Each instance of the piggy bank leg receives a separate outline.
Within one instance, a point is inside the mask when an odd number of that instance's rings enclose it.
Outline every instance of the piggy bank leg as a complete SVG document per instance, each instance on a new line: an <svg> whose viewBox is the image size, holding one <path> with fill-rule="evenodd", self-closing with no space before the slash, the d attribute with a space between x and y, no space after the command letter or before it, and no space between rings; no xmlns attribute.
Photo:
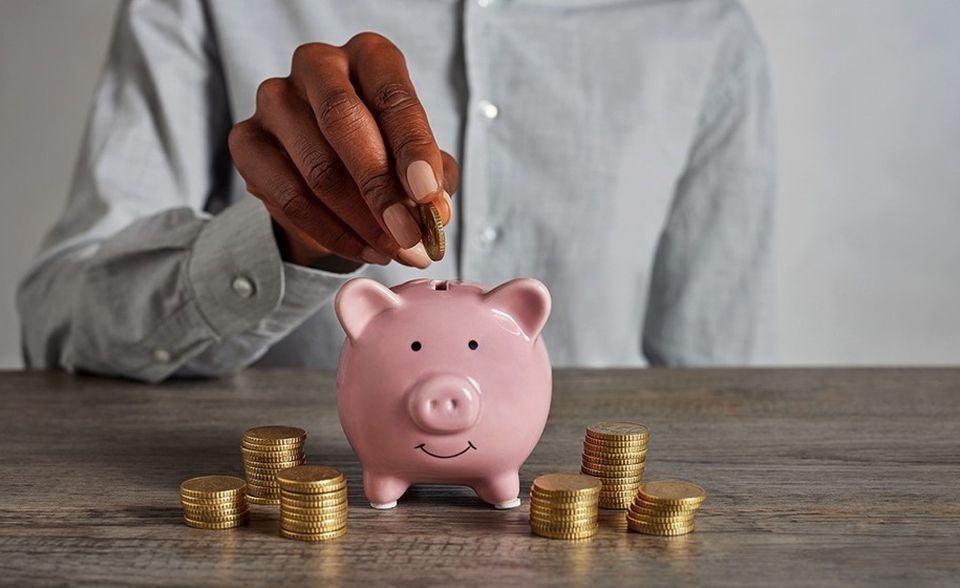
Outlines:
<svg viewBox="0 0 960 588"><path fill-rule="evenodd" d="M405 493L409 486L409 483L394 476L383 475L369 472L365 470L363 473L363 483L365 495L370 502L371 507L375 509L382 510L390 509L397 506L397 500Z"/></svg>
<svg viewBox="0 0 960 588"><path fill-rule="evenodd" d="M519 493L520 489L519 475L516 471L485 479L477 483L473 487L478 496L498 509L508 509L518 507L520 503Z"/></svg>

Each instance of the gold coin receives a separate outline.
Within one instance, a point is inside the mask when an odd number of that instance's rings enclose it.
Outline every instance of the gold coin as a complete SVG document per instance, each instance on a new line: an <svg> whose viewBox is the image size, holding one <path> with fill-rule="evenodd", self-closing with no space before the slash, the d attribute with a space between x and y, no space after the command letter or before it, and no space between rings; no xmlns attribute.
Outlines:
<svg viewBox="0 0 960 588"><path fill-rule="evenodd" d="M338 522L342 523L346 521L348 516L348 511L344 508L342 511L334 513L327 513L321 516L313 515L302 515L285 511L281 511L281 521L290 521L291 523L303 526L312 525L330 525Z"/></svg>
<svg viewBox="0 0 960 588"><path fill-rule="evenodd" d="M635 477L640 475L645 466L636 465L612 467L600 467L588 464L582 464L581 469L581 473L601 478L610 477Z"/></svg>
<svg viewBox="0 0 960 588"><path fill-rule="evenodd" d="M195 528L220 530L238 527L247 523L249 519L245 517L235 520L220 522L214 522L200 521L184 517L184 521L187 525Z"/></svg>
<svg viewBox="0 0 960 588"><path fill-rule="evenodd" d="M699 506L706 500L706 492L702 487L689 482L678 480L661 480L643 483L638 490L638 495L642 500L656 504L687 506Z"/></svg>
<svg viewBox="0 0 960 588"><path fill-rule="evenodd" d="M569 507L558 507L554 505L549 506L537 504L530 504L530 513L537 513L546 516L566 516L591 514L596 515L597 511L597 503L595 501L589 505L583 506L575 504Z"/></svg>
<svg viewBox="0 0 960 588"><path fill-rule="evenodd" d="M624 510L628 508L630 503L629 499L604 498L598 505L600 509L613 510Z"/></svg>
<svg viewBox="0 0 960 588"><path fill-rule="evenodd" d="M641 475L625 477L605 476L603 477L597 476L603 484L603 491L606 492L612 490L629 490L631 493L631 498L635 494L642 479L642 473Z"/></svg>
<svg viewBox="0 0 960 588"><path fill-rule="evenodd" d="M571 504L586 505L597 502L598 494L594 492L589 494L575 495L545 494L535 488L531 488L529 495L531 503L539 503L545 505L560 505Z"/></svg>
<svg viewBox="0 0 960 588"><path fill-rule="evenodd" d="M185 497L203 499L228 498L243 495L245 483L243 479L234 476L212 475L192 478L185 481L180 485L180 496Z"/></svg>
<svg viewBox="0 0 960 588"><path fill-rule="evenodd" d="M646 452L648 446L646 442L613 443L589 438L585 437L582 443L583 453L591 453L611 455L636 454L642 454Z"/></svg>
<svg viewBox="0 0 960 588"><path fill-rule="evenodd" d="M622 456L605 454L599 455L595 455L585 453L581 454L582 464L588 464L594 466L637 466L645 463L645 455L630 455Z"/></svg>
<svg viewBox="0 0 960 588"><path fill-rule="evenodd" d="M305 459L305 454L302 449L293 450L288 452L275 452L269 453L249 450L241 448L241 452L244 462L252 465L261 464L270 464L299 461Z"/></svg>
<svg viewBox="0 0 960 588"><path fill-rule="evenodd" d="M316 521L306 522L289 519L281 518L281 527L289 531L301 533L319 533L337 530L344 527L347 523L347 518L343 517L339 519L331 519L327 521Z"/></svg>
<svg viewBox="0 0 960 588"><path fill-rule="evenodd" d="M247 499L248 503L256 505L280 505L280 499L272 497L262 497L247 495Z"/></svg>
<svg viewBox="0 0 960 588"><path fill-rule="evenodd" d="M246 518L249 513L249 509L245 509L245 510L233 513L198 513L184 510L184 517L194 521L207 522L228 522Z"/></svg>
<svg viewBox="0 0 960 588"><path fill-rule="evenodd" d="M539 531L565 531L570 533L596 530L598 525L597 521L569 522L571 523L561 522L555 523L553 522L547 523L531 520L530 523L530 528Z"/></svg>
<svg viewBox="0 0 960 588"><path fill-rule="evenodd" d="M305 541L324 541L339 538L346 534L347 530L346 525L342 528L337 530L319 533L300 533L287 530L282 527L280 529L280 533L283 537Z"/></svg>
<svg viewBox="0 0 960 588"><path fill-rule="evenodd" d="M320 465L299 465L276 473L276 479L283 489L292 492L310 493L321 492L326 492L338 489L345 485L345 478L341 472L333 468Z"/></svg>
<svg viewBox="0 0 960 588"><path fill-rule="evenodd" d="M601 482L596 478L580 474L558 473L541 475L533 481L532 490L543 497L566 496L591 496L599 493L602 487Z"/></svg>
<svg viewBox="0 0 960 588"><path fill-rule="evenodd" d="M302 457L297 459L280 462L253 462L244 460L244 467L245 471L251 471L263 474L270 473L274 473L304 464L304 458Z"/></svg>
<svg viewBox="0 0 960 588"><path fill-rule="evenodd" d="M270 499L279 501L280 497L279 493L269 488L259 488L255 486L248 486L247 495L248 503L251 496L254 497Z"/></svg>
<svg viewBox="0 0 960 588"><path fill-rule="evenodd" d="M265 489L273 491L279 491L279 484L274 480L272 481L266 480L248 479L247 486L248 494L251 488L262 490Z"/></svg>
<svg viewBox="0 0 960 588"><path fill-rule="evenodd" d="M529 520L530 524L534 525L549 526L578 526L590 524L596 524L598 520L598 513L576 517L548 517L540 516L535 513L531 513Z"/></svg>
<svg viewBox="0 0 960 588"><path fill-rule="evenodd" d="M241 441L241 449L266 453L287 452L297 450L303 450L305 445L301 440L301 442L286 444L264 444L253 442L245 439Z"/></svg>
<svg viewBox="0 0 960 588"><path fill-rule="evenodd" d="M625 518L627 523L646 528L661 529L665 529L669 530L676 529L688 528L694 524L694 519L670 521L652 521L632 516L628 510Z"/></svg>
<svg viewBox="0 0 960 588"><path fill-rule="evenodd" d="M441 216L436 207L432 204L421 204L417 206L419 222L421 228L423 245L426 251L431 260L436 261L440 261L443 257L445 253L445 234Z"/></svg>
<svg viewBox="0 0 960 588"><path fill-rule="evenodd" d="M302 444L306 437L306 431L298 427L280 426L261 426L252 428L246 431L243 436L243 442L247 442L255 445L267 445L271 446L286 445L293 445Z"/></svg>
<svg viewBox="0 0 960 588"><path fill-rule="evenodd" d="M276 483L275 474L263 474L258 472L254 472L246 471L245 476L248 481L263 483Z"/></svg>
<svg viewBox="0 0 960 588"><path fill-rule="evenodd" d="M312 492L308 493L291 491L281 487L281 495L286 499L299 502L321 503L326 502L335 502L346 499L347 495L347 487L344 485L339 488L333 490L322 492Z"/></svg>
<svg viewBox="0 0 960 588"><path fill-rule="evenodd" d="M346 501L334 504L316 506L300 506L292 504L281 498L281 514L289 514L297 516L318 516L334 514L347 511L348 505Z"/></svg>
<svg viewBox="0 0 960 588"><path fill-rule="evenodd" d="M244 503L228 508L213 508L199 507L187 505L183 505L183 512L193 515L198 515L193 518L202 518L206 516L231 516L250 511L250 508L245 501Z"/></svg>
<svg viewBox="0 0 960 588"><path fill-rule="evenodd" d="M627 520L653 527L685 527L692 524L695 517L693 515L682 517L654 517L638 514L631 510L627 510Z"/></svg>
<svg viewBox="0 0 960 588"><path fill-rule="evenodd" d="M648 506L640 506L634 501L629 505L630 510L640 515L655 517L679 517L692 516L696 513L696 509L678 510L666 510L658 508L652 508Z"/></svg>
<svg viewBox="0 0 960 588"><path fill-rule="evenodd" d="M634 497L633 504L640 509L647 509L665 513L679 513L694 512L698 510L700 506L667 505L658 504L645 501L638 497Z"/></svg>
<svg viewBox="0 0 960 588"><path fill-rule="evenodd" d="M593 424L586 428L586 435L602 439L611 439L615 440L647 438L649 435L649 429L644 425L638 423L605 421Z"/></svg>
<svg viewBox="0 0 960 588"><path fill-rule="evenodd" d="M693 531L696 524L692 523L688 525L676 526L671 527L642 524L628 518L627 523L628 528L633 531L647 534L656 535L667 536L685 534Z"/></svg>
<svg viewBox="0 0 960 588"><path fill-rule="evenodd" d="M229 507L244 504L244 495L243 494L223 499L205 499L180 496L180 500L181 504L196 507L208 507L212 508Z"/></svg>
<svg viewBox="0 0 960 588"><path fill-rule="evenodd" d="M555 530L536 528L531 525L531 531L536 534L548 538L566 540L577 540L590 538L596 535L599 527L594 527L593 529L573 531Z"/></svg>

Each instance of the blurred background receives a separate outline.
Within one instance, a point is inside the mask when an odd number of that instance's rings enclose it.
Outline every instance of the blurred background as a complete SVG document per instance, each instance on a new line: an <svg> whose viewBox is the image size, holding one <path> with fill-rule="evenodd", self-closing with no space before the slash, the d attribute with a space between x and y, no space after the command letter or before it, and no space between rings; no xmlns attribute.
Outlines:
<svg viewBox="0 0 960 588"><path fill-rule="evenodd" d="M782 364L852 365L957 364L960 356L960 4L957 0L743 0L766 43L774 82L780 156L780 205L778 219L779 356ZM42 236L62 209L92 92L108 43L118 0L1 0L0 5L0 315L0 368L20 367L19 328L14 306L15 287L36 253Z"/></svg>

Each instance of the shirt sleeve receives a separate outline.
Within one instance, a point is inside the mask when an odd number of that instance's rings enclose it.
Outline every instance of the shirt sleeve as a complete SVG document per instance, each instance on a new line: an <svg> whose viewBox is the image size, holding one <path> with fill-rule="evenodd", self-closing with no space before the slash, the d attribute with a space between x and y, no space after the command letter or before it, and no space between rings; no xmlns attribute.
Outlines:
<svg viewBox="0 0 960 588"><path fill-rule="evenodd" d="M282 263L266 209L251 196L228 206L230 166L225 143L232 122L219 60L203 4L199 1L167 2L131 0L121 7L111 48L96 94L65 211L44 242L43 251L19 287L17 305L21 320L25 361L29 367L88 371L157 382L175 374L218 375L235 371L256 360L274 343L324 305L349 276L304 268ZM216 216L204 212L204 208L222 209Z"/></svg>
<svg viewBox="0 0 960 588"><path fill-rule="evenodd" d="M775 198L775 148L770 84L763 48L746 15L739 9L716 56L715 72L707 91L685 170L677 184L673 203L657 247L643 336L643 352L653 365L743 364L770 361L774 356L773 280L773 249Z"/></svg>

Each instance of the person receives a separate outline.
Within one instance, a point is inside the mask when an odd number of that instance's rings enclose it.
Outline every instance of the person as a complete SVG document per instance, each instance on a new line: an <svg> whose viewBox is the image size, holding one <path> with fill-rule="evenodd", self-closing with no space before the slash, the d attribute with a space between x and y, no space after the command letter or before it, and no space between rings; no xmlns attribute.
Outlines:
<svg viewBox="0 0 960 588"><path fill-rule="evenodd" d="M170 377L229 374L249 365L335 367L343 336L330 301L343 282L361 274L391 285L418 277L473 280L492 286L522 275L538 278L551 289L554 310L543 334L555 366L705 365L762 362L771 351L772 243L775 183L771 98L764 49L744 9L734 0L641 1L607 0L456 0L235 2L231 0L129 0L121 6L105 69L98 85L68 203L17 293L27 365L117 375L154 382ZM447 254L431 265L410 209L414 202L433 203L447 224Z"/></svg>

